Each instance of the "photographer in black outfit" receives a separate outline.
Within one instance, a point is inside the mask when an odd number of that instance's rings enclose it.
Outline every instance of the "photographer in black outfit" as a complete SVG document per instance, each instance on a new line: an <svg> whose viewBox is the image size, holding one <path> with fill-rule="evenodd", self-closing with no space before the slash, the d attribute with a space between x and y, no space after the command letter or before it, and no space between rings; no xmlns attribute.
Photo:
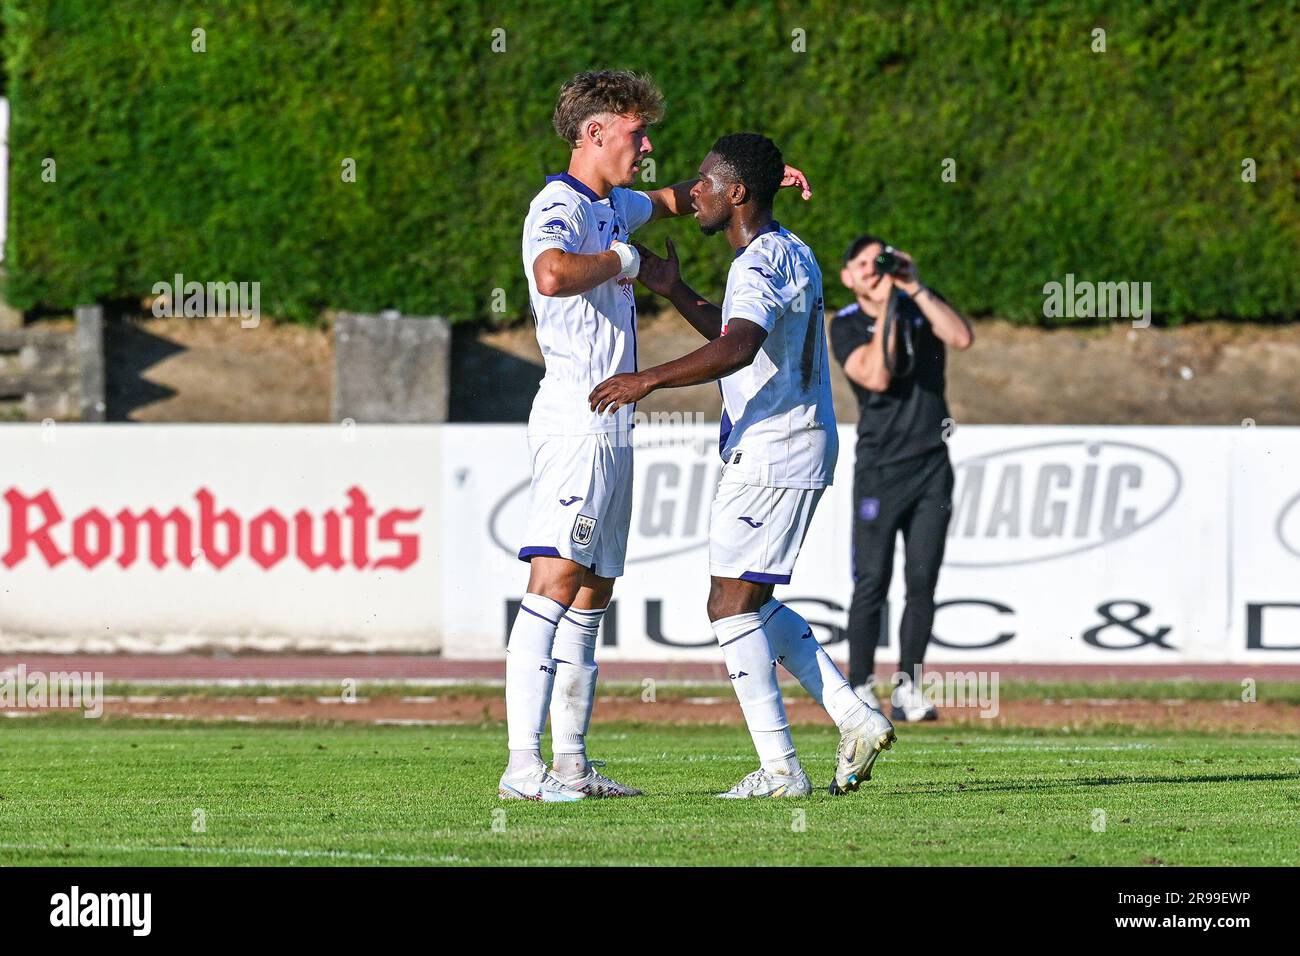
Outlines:
<svg viewBox="0 0 1300 956"><path fill-rule="evenodd" d="M881 709L872 687L876 643L884 625L882 614L891 579L896 534L904 536L906 601L901 623L899 681L893 691L891 716L895 720L931 720L938 716L917 685L919 670L932 632L934 597L950 517L953 474L945 441L952 425L945 397L945 346L964 351L973 341L971 326L940 296L920 283L912 257L866 234L855 239L845 254L841 280L857 301L835 314L830 327L831 346L853 387L860 409L854 485L854 589L849 614L850 682L869 705Z"/></svg>

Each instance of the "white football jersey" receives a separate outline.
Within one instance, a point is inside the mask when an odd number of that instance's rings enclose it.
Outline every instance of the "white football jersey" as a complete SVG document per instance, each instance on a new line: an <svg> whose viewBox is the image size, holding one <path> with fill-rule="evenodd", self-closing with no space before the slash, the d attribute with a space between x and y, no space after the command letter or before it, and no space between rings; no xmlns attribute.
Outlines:
<svg viewBox="0 0 1300 956"><path fill-rule="evenodd" d="M808 246L774 221L737 253L730 269L722 312L724 322L742 319L759 325L769 333L753 363L720 380L724 406L720 445L727 475L751 484L792 488L820 488L832 483L838 448L824 319L822 279L817 260Z"/></svg>
<svg viewBox="0 0 1300 956"><path fill-rule="evenodd" d="M528 419L530 435L568 435L627 430L634 408L621 406L615 414L591 412L587 398L597 385L616 373L636 371L636 318L633 281L614 278L582 294L562 297L543 296L537 291L532 263L542 251L554 248L572 253L591 254L608 250L614 240L628 242L631 232L649 220L654 206L646 194L617 186L605 200L567 172L547 177L547 183L532 201L523 229L522 252L537 336L547 368Z"/></svg>

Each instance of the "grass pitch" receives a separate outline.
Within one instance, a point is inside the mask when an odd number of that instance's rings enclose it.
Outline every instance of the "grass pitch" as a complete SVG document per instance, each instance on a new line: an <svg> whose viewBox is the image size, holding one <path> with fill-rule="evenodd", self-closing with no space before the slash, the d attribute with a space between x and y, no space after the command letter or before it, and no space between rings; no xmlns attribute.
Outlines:
<svg viewBox="0 0 1300 956"><path fill-rule="evenodd" d="M150 865L795 864L1296 865L1300 858L1295 820L1300 812L1300 738L1293 736L1218 736L1125 730L1097 735L905 725L895 749L878 760L872 782L856 795L827 796L837 737L830 727L795 727L796 742L818 793L800 800L720 801L712 798L757 765L743 727L602 725L593 736L593 755L609 760L608 773L649 792L643 799L550 805L498 801L494 792L505 755L500 725L434 727L203 724L84 719L57 715L4 721L0 728L0 863L12 865Z"/></svg>

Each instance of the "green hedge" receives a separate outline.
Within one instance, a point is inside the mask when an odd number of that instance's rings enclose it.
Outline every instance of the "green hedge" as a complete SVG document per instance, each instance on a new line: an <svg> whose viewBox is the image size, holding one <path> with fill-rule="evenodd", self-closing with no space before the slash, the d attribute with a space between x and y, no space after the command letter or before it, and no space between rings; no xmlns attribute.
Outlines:
<svg viewBox="0 0 1300 956"><path fill-rule="evenodd" d="M833 291L840 250L860 230L880 231L917 255L925 277L967 312L1042 322L1042 284L1070 273L1097 281L1150 281L1158 319L1295 317L1300 303L1300 211L1295 145L1300 123L1300 11L1295 3L1019 2L996 9L956 0L731 4L702 0L614 5L518 0L489 13L478 0L155 2L151 0L5 0L3 46L13 113L8 297L20 306L139 296L179 271L189 279L261 281L264 311L303 318L324 307L445 314L457 320L519 318L528 313L518 242L522 217L544 174L564 168L568 152L549 127L555 92L573 71L622 65L652 72L668 95L669 113L653 134L659 185L689 177L717 134L747 128L767 131L814 182L814 203L783 195L777 215L817 249ZM729 258L721 239L705 241L692 223L668 223L644 233L657 245L671 229L696 284L718 294ZM1242 158L1257 160L1258 183L1240 181ZM1107 53L1090 51L1094 27L1107 30ZM40 181L45 156L57 161L57 183ZM357 183L339 178L345 156L357 161ZM939 178L945 156L957 160L955 184ZM195 27L206 30L206 53L190 52ZM492 30L506 29L506 53L492 52ZM795 29L806 31L806 53L791 51ZM491 311L497 288L505 289L506 314Z"/></svg>

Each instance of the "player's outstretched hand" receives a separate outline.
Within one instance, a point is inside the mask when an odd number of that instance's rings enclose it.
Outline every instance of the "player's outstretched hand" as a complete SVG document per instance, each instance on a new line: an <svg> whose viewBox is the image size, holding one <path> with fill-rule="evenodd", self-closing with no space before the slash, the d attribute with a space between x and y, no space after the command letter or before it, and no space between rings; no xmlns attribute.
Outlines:
<svg viewBox="0 0 1300 956"><path fill-rule="evenodd" d="M784 174L781 183L781 187L800 187L802 198L806 201L811 199L812 193L811 187L805 175L798 169L787 164L784 168Z"/></svg>
<svg viewBox="0 0 1300 956"><path fill-rule="evenodd" d="M674 243L669 237L667 243L667 258L661 257L639 243L631 243L640 253L640 269L636 278L651 291L661 296L668 297L673 287L680 279L680 265Z"/></svg>
<svg viewBox="0 0 1300 956"><path fill-rule="evenodd" d="M639 373L620 373L609 378L598 385L589 396L591 410L598 413L615 412L620 407L630 405L644 398L652 389L644 377Z"/></svg>

